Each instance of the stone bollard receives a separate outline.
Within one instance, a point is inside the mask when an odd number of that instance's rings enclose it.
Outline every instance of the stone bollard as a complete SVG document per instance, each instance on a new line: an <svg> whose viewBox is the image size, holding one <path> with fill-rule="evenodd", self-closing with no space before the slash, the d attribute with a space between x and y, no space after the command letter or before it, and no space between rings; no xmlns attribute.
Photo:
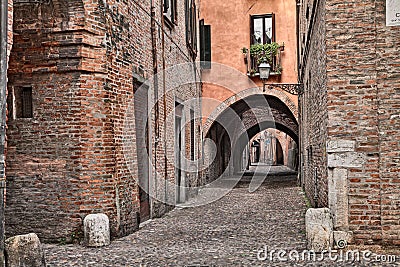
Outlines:
<svg viewBox="0 0 400 267"><path fill-rule="evenodd" d="M18 267L22 266L37 267L42 267L46 266L45 262L44 253L38 236L34 233L24 235L20 235L9 238L5 241L6 267Z"/></svg>
<svg viewBox="0 0 400 267"><path fill-rule="evenodd" d="M98 247L105 246L110 244L110 237L109 220L107 215L100 213L98 214L90 214L85 217L84 222L84 239L86 246L91 247Z"/></svg>
<svg viewBox="0 0 400 267"><path fill-rule="evenodd" d="M307 210L305 217L306 230L307 240L307 249L312 250L316 252L322 252L322 250L327 250L331 248L333 243L333 224L329 208L311 208Z"/></svg>

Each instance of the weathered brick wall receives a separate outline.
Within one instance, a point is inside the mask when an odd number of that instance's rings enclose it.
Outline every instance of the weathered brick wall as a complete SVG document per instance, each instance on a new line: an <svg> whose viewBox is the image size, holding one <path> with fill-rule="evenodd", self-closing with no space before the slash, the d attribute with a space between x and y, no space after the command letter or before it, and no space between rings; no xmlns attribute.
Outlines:
<svg viewBox="0 0 400 267"><path fill-rule="evenodd" d="M381 197L381 213L382 237L385 242L400 245L400 113L399 109L400 105L400 84L399 69L400 59L398 55L400 54L400 26L385 27L385 0L376 1L375 11L376 21L376 56L377 64L376 68L377 78L377 88L379 101L378 110L379 148L380 155L379 160L380 183ZM376 180L376 175L370 177Z"/></svg>
<svg viewBox="0 0 400 267"><path fill-rule="evenodd" d="M9 85L16 90L22 86L33 86L33 118L17 118L10 120L8 135L9 140L8 177L6 221L8 236L33 231L46 240L72 239L72 235L81 232L82 220L88 213L105 212L110 218L112 236L126 235L137 229L140 206L137 181L139 177L138 162L136 146L129 152L134 168L129 170L126 164L122 142L124 135L124 121L128 103L134 99L134 91L144 79L153 75L152 52L150 28L150 3L110 1L105 2L79 1L62 1L39 4L19 4L15 11L15 45L12 53L9 74ZM187 49L177 48L186 46L185 39L184 3L179 2L178 24L171 30L165 29L164 46L161 31L160 2L156 2L156 45L158 69L161 70L165 59L165 66L191 61ZM162 101L159 108L158 123L160 145L155 146L155 117L153 112L150 122L150 149L157 159L158 185L154 191L165 192L162 181L165 176L174 182L174 125L162 123L164 116L164 105ZM175 94L184 100L200 96L197 86L190 86L180 93L176 90L166 98L165 111L173 111ZM159 216L169 209L163 207L159 210L153 202L153 216ZM163 93L163 82L159 80L159 94ZM136 134L132 133L131 140L135 143ZM154 97L151 90L149 98Z"/></svg>
<svg viewBox="0 0 400 267"><path fill-rule="evenodd" d="M318 94L327 94L327 98L321 102L320 96L307 94L307 91L312 91L312 83L319 80L319 76L311 73L310 83L305 78L306 92L302 108L306 113L308 109L314 110L320 105L325 106L327 114L323 121L327 126L326 152L328 156L322 158L327 160L329 205L334 216L335 229L353 232L356 242L361 243L378 243L399 244L399 164L399 148L398 113L399 101L396 96L399 80L397 68L399 61L397 55L400 49L395 44L399 42L398 27L385 27L385 0L348 3L337 0L330 0L320 8L326 10L325 21L321 17L316 21L325 25L327 32L312 36L314 42L326 36L326 42L318 44L322 49L326 47L326 68L319 66L321 72L326 71L326 84L320 87ZM307 131L316 122L305 115L303 119L302 135L305 143L309 139ZM312 54L307 62L307 67L312 66L313 60L317 61L322 57L311 48ZM313 166L304 158L304 171ZM317 102L317 106L308 106L307 103ZM318 136L318 130L314 130L310 134ZM301 150L305 153L306 146ZM309 195L313 192L308 188ZM305 14L301 19L305 21ZM322 150L324 144L319 146ZM307 73L303 76L307 79Z"/></svg>
<svg viewBox="0 0 400 267"><path fill-rule="evenodd" d="M329 118L328 133L330 141L337 142L339 149L331 148L327 166L332 168L333 172L342 173L336 177L333 173L333 179L338 180L342 176L347 176L348 190L348 219L343 215L343 222L337 222L344 231L347 227L353 232L356 239L365 241L372 240L378 241L382 238L381 233L380 208L379 142L377 105L379 100L377 95L376 66L377 55L374 47L377 40L375 14L375 1L369 1L358 3L343 3L343 1L327 1L327 44L328 62L327 66L328 78L328 106ZM341 212L339 209L336 213L340 216ZM340 147L348 143L344 149Z"/></svg>
<svg viewBox="0 0 400 267"><path fill-rule="evenodd" d="M73 28L83 28L83 16L79 16L83 11L83 6L76 1L70 1L70 5L14 4L14 44L10 58L8 77L9 105L13 97L18 98L18 89L22 86L32 86L33 118L16 118L13 114L17 107L8 106L9 111L7 136L8 140L7 162L6 231L7 236L36 231L40 236L49 239L56 239L69 236L80 227L81 219L79 215L80 203L80 170L82 166L80 161L81 145L85 141L81 139L81 106L79 94L79 66L81 58L79 48L82 42L82 31L73 32Z"/></svg>
<svg viewBox="0 0 400 267"><path fill-rule="evenodd" d="M328 205L327 176L327 171L325 146L327 137L327 106L326 77L326 52L325 48L326 36L324 1L319 1L319 5L315 7L312 5L313 1L303 1L300 8L301 20L301 28L302 32L299 36L302 41L301 74L305 88L305 92L300 98L300 119L299 123L301 132L301 152L302 164L300 168L302 179L302 184L306 192L308 197L314 206L323 207ZM305 42L309 42L306 48ZM311 11L315 9L314 13Z"/></svg>

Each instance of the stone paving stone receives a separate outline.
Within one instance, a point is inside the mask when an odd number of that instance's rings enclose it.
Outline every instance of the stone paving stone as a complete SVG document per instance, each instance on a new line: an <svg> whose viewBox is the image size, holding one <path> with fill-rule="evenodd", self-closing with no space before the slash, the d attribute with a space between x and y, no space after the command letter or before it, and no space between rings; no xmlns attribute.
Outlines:
<svg viewBox="0 0 400 267"><path fill-rule="evenodd" d="M361 262L334 262L325 258L324 262L302 261L278 261L276 257L272 263L269 259L262 261L257 258L257 252L267 246L269 251L283 249L287 251L296 250L300 253L306 249L304 218L306 207L302 190L296 184L296 177L269 177L259 189L253 193L248 193L248 183L241 183L224 197L208 205L191 208L177 208L164 216L146 223L140 230L126 237L115 240L109 246L100 248L88 248L78 245L64 245L44 244L47 266L161 266L268 266L397 266L388 264Z"/></svg>

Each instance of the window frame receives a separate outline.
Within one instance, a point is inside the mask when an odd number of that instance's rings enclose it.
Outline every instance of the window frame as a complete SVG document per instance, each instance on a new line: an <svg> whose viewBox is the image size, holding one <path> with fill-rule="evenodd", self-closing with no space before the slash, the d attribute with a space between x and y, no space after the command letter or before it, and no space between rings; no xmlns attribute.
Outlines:
<svg viewBox="0 0 400 267"><path fill-rule="evenodd" d="M34 113L33 86L17 86L15 87L10 87L7 97L7 105L8 119L12 120L19 119L30 119L34 117Z"/></svg>
<svg viewBox="0 0 400 267"><path fill-rule="evenodd" d="M265 36L265 18L271 18L272 20L272 35L271 42L276 42L276 35L275 18L275 14L273 13L268 13L264 14L250 15L250 46L254 44L256 44L256 42L254 42L254 20L262 18L263 19L262 21L263 33ZM263 38L263 44L266 44L266 39L264 35Z"/></svg>
<svg viewBox="0 0 400 267"><path fill-rule="evenodd" d="M201 69L211 69L211 60L212 52L211 37L212 39L211 32L211 25L208 25L204 24L204 19L201 19L199 22L200 47L200 63Z"/></svg>
<svg viewBox="0 0 400 267"><path fill-rule="evenodd" d="M20 118L33 118L33 93L32 86L23 86L20 93L21 95L21 113Z"/></svg>
<svg viewBox="0 0 400 267"><path fill-rule="evenodd" d="M177 0L164 0L163 5L163 11L164 21L165 21L167 26L173 29L174 25L177 25Z"/></svg>
<svg viewBox="0 0 400 267"><path fill-rule="evenodd" d="M197 15L197 8L195 2L195 0L185 0L185 10L186 32L186 40L187 46L189 49L191 53L193 59L195 59L197 55L197 19L196 21Z"/></svg>

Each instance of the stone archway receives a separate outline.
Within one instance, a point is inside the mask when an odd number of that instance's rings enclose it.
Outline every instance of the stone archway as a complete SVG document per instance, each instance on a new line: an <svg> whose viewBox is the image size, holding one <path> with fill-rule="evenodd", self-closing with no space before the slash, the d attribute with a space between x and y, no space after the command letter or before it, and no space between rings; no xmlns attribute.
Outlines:
<svg viewBox="0 0 400 267"><path fill-rule="evenodd" d="M285 95L281 91L274 90L264 93L254 89L249 89L229 98L220 105L211 115L204 128L206 133L206 137L216 144L213 148L205 146L205 154L209 153L208 149L217 149L213 160L207 158L205 162L209 168L207 173L209 181L223 174L232 174L237 172L241 167L241 154L244 148L252 137L263 130L270 128L274 128L287 133L297 144L299 131L297 119L297 110L293 102ZM225 147L223 152L220 147ZM227 151L226 147L230 148Z"/></svg>
<svg viewBox="0 0 400 267"><path fill-rule="evenodd" d="M269 89L263 93L261 88L248 88L250 89L243 90L232 96L228 98L216 107L212 113L209 116L204 124L203 128L203 132L207 134L212 124L224 110L229 107L236 102L240 100L246 99L248 97L256 95L261 95L272 96L276 97L284 103L289 109L297 121L298 119L298 110L297 106L283 91L275 89Z"/></svg>

